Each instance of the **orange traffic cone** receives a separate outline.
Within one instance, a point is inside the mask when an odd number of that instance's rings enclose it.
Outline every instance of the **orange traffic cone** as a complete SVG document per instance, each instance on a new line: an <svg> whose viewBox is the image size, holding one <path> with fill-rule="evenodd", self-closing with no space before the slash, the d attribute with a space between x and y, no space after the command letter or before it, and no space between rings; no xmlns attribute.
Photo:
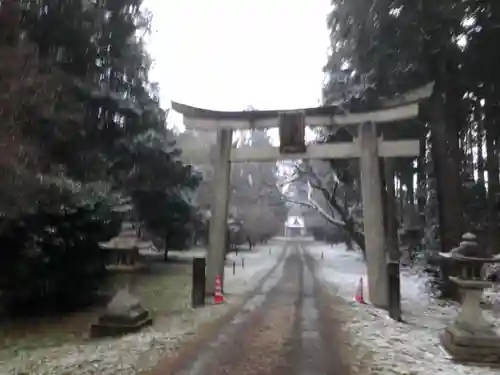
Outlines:
<svg viewBox="0 0 500 375"><path fill-rule="evenodd" d="M217 304L224 303L224 299L221 288L221 282L220 277L218 274L215 278L215 289L213 299L213 304Z"/></svg>
<svg viewBox="0 0 500 375"><path fill-rule="evenodd" d="M363 278L361 277L359 281L355 296L355 301L361 304L365 304L364 296L363 291Z"/></svg>

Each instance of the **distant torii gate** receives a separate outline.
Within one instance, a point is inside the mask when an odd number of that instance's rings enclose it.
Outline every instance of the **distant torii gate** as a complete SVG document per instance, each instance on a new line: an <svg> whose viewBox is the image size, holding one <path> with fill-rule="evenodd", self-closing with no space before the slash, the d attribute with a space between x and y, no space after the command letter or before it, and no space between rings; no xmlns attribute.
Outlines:
<svg viewBox="0 0 500 375"><path fill-rule="evenodd" d="M211 295L214 291L215 276L220 275L223 281L228 207L230 195L230 163L235 162L309 159L359 158L363 206L367 267L370 300L375 306L387 307L387 286L384 217L379 161L379 157L415 157L419 155L419 140L409 140L388 141L378 138L376 124L392 122L417 117L419 112L419 102L431 95L433 87L432 83L385 102L378 110L361 113L346 113L335 106L280 111L280 110L226 112L208 110L172 102L172 109L184 116L184 125L189 129L217 132L217 140L209 155L194 152L185 156L189 162L196 164L213 163L214 167L212 218L210 223L209 246L207 257L206 292ZM304 134L306 126L350 126L359 128L350 133L356 134L353 142L328 144L305 144ZM250 147L232 148L232 130L261 130L278 126L280 133L280 147Z"/></svg>

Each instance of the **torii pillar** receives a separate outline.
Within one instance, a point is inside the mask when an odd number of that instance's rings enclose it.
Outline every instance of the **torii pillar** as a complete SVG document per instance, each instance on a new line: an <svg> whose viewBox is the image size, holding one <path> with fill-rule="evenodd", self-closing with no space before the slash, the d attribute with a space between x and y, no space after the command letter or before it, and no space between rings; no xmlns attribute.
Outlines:
<svg viewBox="0 0 500 375"><path fill-rule="evenodd" d="M213 164L214 168L213 195L212 215L210 220L209 237L209 246L207 256L206 295L213 295L215 288L215 277L220 276L222 288L224 284L224 261L227 248L227 226L228 208L230 197L230 178L231 164L230 159L232 144L232 129L222 129L217 131L217 140Z"/></svg>
<svg viewBox="0 0 500 375"><path fill-rule="evenodd" d="M207 275L206 290L207 294L213 294L216 274L220 276L223 283L228 205L230 194L230 162L262 162L283 159L317 159L360 158L362 191L364 210L364 223L370 300L375 306L387 307L387 284L384 222L379 157L414 157L419 155L420 150L418 140L386 141L377 137L376 124L398 121L418 117L418 102L431 96L433 82L383 103L379 109L361 113L340 113L336 106L300 109L293 111L250 111L228 112L208 110L172 102L172 109L184 115L185 128L190 128L217 132L217 143L213 160L215 172L214 179L214 191L209 239L209 250L207 256ZM305 124L312 126L355 126L359 128L358 137L353 143L316 144L306 145L304 141ZM279 126L280 134L280 147L244 147L232 149L232 130L265 129ZM189 157L193 163L205 163L210 162L209 154L197 154L197 150L193 150L194 154Z"/></svg>
<svg viewBox="0 0 500 375"><path fill-rule="evenodd" d="M370 301L377 307L384 308L388 307L388 301L386 263L386 255L383 202L382 197L382 187L380 173L378 142L376 124L372 123L359 124L358 140L360 148L360 172L361 188L363 207L363 224L365 240L365 248L368 279L368 289Z"/></svg>

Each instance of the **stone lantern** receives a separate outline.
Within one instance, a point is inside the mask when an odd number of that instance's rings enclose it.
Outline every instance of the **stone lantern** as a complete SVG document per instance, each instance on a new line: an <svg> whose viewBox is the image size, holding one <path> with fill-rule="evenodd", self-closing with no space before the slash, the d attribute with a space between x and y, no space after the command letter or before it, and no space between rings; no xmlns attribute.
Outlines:
<svg viewBox="0 0 500 375"><path fill-rule="evenodd" d="M462 235L462 241L459 246L448 253L440 253L441 257L448 261L454 261L460 269L460 276L449 279L456 284L461 292L462 300L460 312L452 324L445 328L440 337L442 345L457 361L470 362L500 363L500 336L498 331L484 316L480 306L483 290L493 286L492 282L484 280L480 271L485 264L500 263L500 259L487 257L476 241L476 236L470 233Z"/></svg>
<svg viewBox="0 0 500 375"><path fill-rule="evenodd" d="M109 303L104 311L99 317L98 321L90 326L90 338L96 338L110 336L116 336L138 331L145 327L149 326L154 322L149 313L140 303L138 299L131 295L127 287L118 291Z"/></svg>

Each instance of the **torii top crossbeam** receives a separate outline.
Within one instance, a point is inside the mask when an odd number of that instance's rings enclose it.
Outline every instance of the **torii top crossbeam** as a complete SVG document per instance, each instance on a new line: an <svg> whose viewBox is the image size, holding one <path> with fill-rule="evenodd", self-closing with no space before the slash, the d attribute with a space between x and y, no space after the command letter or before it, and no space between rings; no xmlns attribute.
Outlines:
<svg viewBox="0 0 500 375"><path fill-rule="evenodd" d="M310 126L354 125L367 122L384 123L413 118L418 115L418 102L431 96L433 88L433 82L414 90L410 91L391 100L384 101L379 109L367 112L347 112L339 106L329 106L288 110L218 111L199 108L175 102L171 103L172 109L184 116L184 124L188 129L212 131L227 129L241 130L248 129L264 129L280 126L279 115L283 113L300 112L304 115L305 125Z"/></svg>

